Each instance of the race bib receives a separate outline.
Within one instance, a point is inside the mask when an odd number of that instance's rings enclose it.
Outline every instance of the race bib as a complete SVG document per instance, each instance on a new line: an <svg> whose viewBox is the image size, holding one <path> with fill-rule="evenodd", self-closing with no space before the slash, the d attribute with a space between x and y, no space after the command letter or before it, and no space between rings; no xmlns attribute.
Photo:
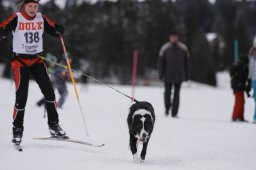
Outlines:
<svg viewBox="0 0 256 170"><path fill-rule="evenodd" d="M30 54L30 55L42 52L43 50L43 42L42 37L44 30L44 21L42 16L41 13L37 13L35 18L32 20L28 20L22 16L22 14L18 12L17 14L18 18L17 26L15 31L13 33L13 52L21 54Z"/></svg>

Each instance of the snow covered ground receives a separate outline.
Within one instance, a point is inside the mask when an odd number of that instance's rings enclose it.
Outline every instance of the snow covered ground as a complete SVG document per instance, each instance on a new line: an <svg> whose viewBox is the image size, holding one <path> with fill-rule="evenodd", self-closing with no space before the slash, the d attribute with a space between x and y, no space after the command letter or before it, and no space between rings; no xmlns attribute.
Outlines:
<svg viewBox="0 0 256 170"><path fill-rule="evenodd" d="M80 99L85 115L88 129L90 133L90 138L85 137L85 132L81 116L72 85L69 83L69 97L63 109L59 109L60 123L70 137L82 140L87 140L99 143L105 143L105 147L97 148L64 142L32 140L33 137L44 137L49 136L47 125L47 120L43 118L43 108L39 108L34 105L42 96L39 89L33 81L30 84L29 96L26 109L25 122L25 130L22 144L24 152L17 152L11 143L12 115L14 100L14 84L6 79L0 79L0 169L3 170L80 170L84 169L91 170L113 170L117 169L128 170L134 169L139 170L171 170L255 170L256 166L256 125L251 123L232 123L230 120L234 101L232 91L227 87L223 86L216 88L191 82L187 83L182 86L181 97L181 105L179 113L180 119L175 119L164 116L163 97L163 87L136 87L136 98L139 100L145 100L151 102L155 108L156 116L156 122L154 131L148 147L148 151L145 162L141 164L137 164L133 163L131 154L128 148L128 130L126 120L129 108L132 103L129 99L104 86L95 84L90 84L87 89L82 89L79 83L78 88L80 95ZM252 99L246 99L245 119L252 121L254 103ZM129 86L112 86L127 94L131 94L131 90Z"/></svg>

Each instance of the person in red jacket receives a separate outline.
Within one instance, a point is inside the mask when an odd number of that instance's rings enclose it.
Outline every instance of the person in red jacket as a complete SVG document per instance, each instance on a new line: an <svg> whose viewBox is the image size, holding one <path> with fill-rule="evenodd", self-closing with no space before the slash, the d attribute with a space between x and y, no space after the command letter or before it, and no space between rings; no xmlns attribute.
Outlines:
<svg viewBox="0 0 256 170"><path fill-rule="evenodd" d="M2 41L8 34L12 32L13 38L12 47L13 45L13 57L11 62L11 66L14 76L16 91L16 97L13 115L13 137L12 142L19 145L22 139L24 127L23 127L25 107L27 101L30 73L34 78L44 96L45 100L48 118L48 124L51 135L63 138L68 138L65 131L60 128L58 114L56 108L55 96L53 88L46 69L45 62L40 58L38 56L42 55L43 49L43 33L45 32L53 36L58 37L64 33L64 28L60 25L55 23L46 16L38 12L39 4L39 0L22 0L19 11L10 16L9 18L0 24L0 37Z"/></svg>
<svg viewBox="0 0 256 170"><path fill-rule="evenodd" d="M250 97L250 95L249 93L251 89L251 81L248 77L249 70L248 69L249 58L245 55L241 55L238 62L231 65L229 72L231 79L231 87L235 96L235 100L234 107L232 115L232 121L236 121L247 122L244 118L244 107L245 103L244 92L246 92L247 96Z"/></svg>

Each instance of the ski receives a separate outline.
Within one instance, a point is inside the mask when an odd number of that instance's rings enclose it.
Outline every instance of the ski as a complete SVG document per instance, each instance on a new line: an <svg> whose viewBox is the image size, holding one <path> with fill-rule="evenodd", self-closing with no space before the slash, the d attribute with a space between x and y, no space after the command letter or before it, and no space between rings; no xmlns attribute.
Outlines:
<svg viewBox="0 0 256 170"><path fill-rule="evenodd" d="M105 145L106 144L95 144L90 142L84 141L79 140L70 138L64 138L52 136L53 137L42 137L34 138L32 139L39 140L45 140L60 141L74 143L85 145L95 147L101 147Z"/></svg>
<svg viewBox="0 0 256 170"><path fill-rule="evenodd" d="M15 149L20 152L24 151L23 150L21 146L19 145L21 144L14 144Z"/></svg>

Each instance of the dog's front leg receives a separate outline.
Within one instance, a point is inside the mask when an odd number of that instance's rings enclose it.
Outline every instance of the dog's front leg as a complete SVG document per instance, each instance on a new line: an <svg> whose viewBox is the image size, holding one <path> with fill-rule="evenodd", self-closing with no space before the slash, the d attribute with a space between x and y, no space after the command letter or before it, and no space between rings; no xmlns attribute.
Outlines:
<svg viewBox="0 0 256 170"><path fill-rule="evenodd" d="M143 143L143 147L141 153L141 160L143 160L144 162L145 159L147 148L149 140L149 138L147 141Z"/></svg>
<svg viewBox="0 0 256 170"><path fill-rule="evenodd" d="M137 144L136 146L137 142L137 138L136 138L132 135L130 133L130 148L133 155L137 153Z"/></svg>
<svg viewBox="0 0 256 170"><path fill-rule="evenodd" d="M130 148L133 155L133 161L136 163L140 163L140 160L137 153L137 138L136 138L132 135L130 135Z"/></svg>

